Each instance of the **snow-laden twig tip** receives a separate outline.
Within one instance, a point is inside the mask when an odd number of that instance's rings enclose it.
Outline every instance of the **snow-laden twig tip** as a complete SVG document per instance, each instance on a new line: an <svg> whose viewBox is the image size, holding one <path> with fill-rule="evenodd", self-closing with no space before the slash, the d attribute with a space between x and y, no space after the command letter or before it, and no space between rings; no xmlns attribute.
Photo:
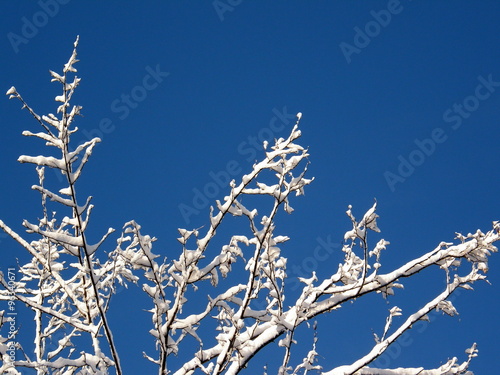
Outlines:
<svg viewBox="0 0 500 375"><path fill-rule="evenodd" d="M13 95L17 94L16 88L13 85L6 93L6 95Z"/></svg>

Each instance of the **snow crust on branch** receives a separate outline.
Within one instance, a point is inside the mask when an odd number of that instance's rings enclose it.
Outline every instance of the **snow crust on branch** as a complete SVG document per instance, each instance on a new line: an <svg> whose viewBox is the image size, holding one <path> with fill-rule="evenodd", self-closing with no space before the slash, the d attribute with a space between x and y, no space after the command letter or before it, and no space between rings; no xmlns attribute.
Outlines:
<svg viewBox="0 0 500 375"><path fill-rule="evenodd" d="M155 347L142 355L158 367L158 374L238 374L254 356L267 347L275 344L283 353L283 360L276 373L283 375L320 371L324 374L473 374L468 370L470 362L478 353L476 344L467 350L468 359L460 364L455 357L436 369L415 368L375 369L369 365L419 320L425 320L431 311L440 311L452 317L458 313L449 298L457 288L471 289L474 282L486 279L489 256L498 249L493 244L500 239L500 223L495 221L490 231L457 236L457 243L442 242L433 250L391 271L381 272L382 257L387 256L389 241L380 238L373 247L368 238L379 232L376 201L358 222L350 205L346 212L351 228L345 233L336 272L324 278L313 273L299 279L303 289L293 299L287 289L287 257L282 250L283 244L294 239L277 232L277 215L294 212L290 202L294 196L301 196L314 178L306 178L309 152L299 144L301 112L288 137L264 143L264 155L244 176L229 183L230 192L211 206L206 226L202 228L179 228L179 256L168 259L153 251L156 238L143 233L140 225L132 220L125 223L113 247L105 240L115 231L110 227L96 244L90 244L87 238L92 210L91 197L81 198L77 193L76 185L99 139L95 138L79 145L70 152L71 135L79 130L74 124L82 108L69 103L81 79L75 76L78 38L72 54L60 74L50 70L52 81L62 85L62 93L56 96L57 114L37 115L13 86L5 94L20 101L42 128L41 132L24 131L23 135L41 139L53 154L33 156L20 155L19 162L35 164L39 183L31 187L41 195L42 216L36 223L24 222L28 235L25 239L0 220L0 227L30 253L31 261L19 267L20 278L13 282L0 272L0 300L7 301L13 297L32 310L36 326L34 334L35 352L31 354L3 334L9 319L0 310L0 373L20 374L23 368L36 369L38 374L123 374L117 348L112 333L113 323L108 313L112 295L131 284L139 286L149 300L150 331ZM311 350L298 362L292 353L298 344L295 333L299 326L308 325L317 316L329 313L370 293L379 293L387 299L403 286L403 281L430 267L443 269L446 287L415 311L407 312L404 307L392 306L372 348L352 363L326 370L321 366L316 324L312 324L314 335ZM246 224L219 247L214 244L218 229L232 218ZM63 175L64 183L55 190L45 187L45 171L48 166ZM12 360L7 353L11 345L18 345L26 358ZM259 211L247 203L257 196L270 203ZM57 345L49 350L49 344L56 336ZM205 300L198 293L208 290ZM53 207L62 212L59 217Z"/></svg>

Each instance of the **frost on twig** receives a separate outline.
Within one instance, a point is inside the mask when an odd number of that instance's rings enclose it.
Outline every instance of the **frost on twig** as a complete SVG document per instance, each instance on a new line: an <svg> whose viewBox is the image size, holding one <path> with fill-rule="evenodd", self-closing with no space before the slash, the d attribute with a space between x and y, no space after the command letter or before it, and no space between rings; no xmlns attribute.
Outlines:
<svg viewBox="0 0 500 375"><path fill-rule="evenodd" d="M474 282L486 279L489 255L497 250L493 244L500 239L500 223L494 221L492 231L457 236L458 243L442 242L433 250L391 271L382 272L382 258L387 256L389 241L381 239L373 246L371 236L379 232L376 201L358 221L349 205L346 212L351 227L344 235L339 264L335 272L325 278L316 274L299 278L302 288L296 297L287 292L287 255L282 251L283 243L294 240L277 230L277 215L293 214L292 197L302 195L313 179L306 178L309 152L299 144L301 112L287 137L264 142L264 154L241 179L230 181L228 194L210 208L206 226L199 228L178 228L179 251L168 259L152 250L156 239L144 233L140 225L132 220L125 224L113 248L106 240L115 230L102 229L98 243L88 243L92 209L91 198L77 195L77 186L85 166L100 138L94 138L71 149L71 137L79 129L74 125L82 108L70 102L80 81L76 74L78 38L71 56L60 74L50 70L51 80L62 86L55 113L39 116L13 87L6 92L9 97L20 101L41 127L41 132L24 130L23 135L41 139L51 152L40 156L21 155L18 161L35 165L39 182L32 187L41 197L41 214L39 220L22 222L28 234L23 238L0 219L0 228L30 254L30 262L20 265L15 278L0 273L0 300L5 302L15 299L32 311L35 324L33 335L34 351L25 349L26 343L17 343L5 331L9 318L0 309L0 373L19 374L26 369L36 369L38 374L122 374L118 345L112 337L113 320L109 313L111 298L122 285L136 284L149 299L149 305L144 307L149 314L151 337L156 346L144 349L143 356L158 368L158 374L236 374L245 369L251 359L268 346L276 345L284 356L275 374L307 374L321 371L325 374L472 374L468 369L471 359L477 355L476 344L467 350L468 359L460 364L455 357L436 369L411 368L375 369L369 366L419 320L425 320L431 311L440 311L451 316L458 314L449 297L459 288L471 289ZM373 347L351 364L340 363L328 371L322 364L315 323L313 346L300 361L294 354L299 343L295 331L318 316L330 313L335 322L335 310L370 293L378 293L387 299L403 286L403 281L430 267L443 269L446 286L413 312L397 306L390 307L385 323L381 322ZM221 244L214 239L231 217L244 224ZM48 167L63 177L63 184L56 189L47 187L45 171ZM269 204L256 209L251 205L255 197ZM8 353L13 346L24 355L13 359Z"/></svg>

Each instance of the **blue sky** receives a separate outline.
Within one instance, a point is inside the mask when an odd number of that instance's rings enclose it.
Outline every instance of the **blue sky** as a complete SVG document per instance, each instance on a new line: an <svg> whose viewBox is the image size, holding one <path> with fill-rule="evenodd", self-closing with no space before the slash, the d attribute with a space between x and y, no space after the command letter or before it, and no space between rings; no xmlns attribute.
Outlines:
<svg viewBox="0 0 500 375"><path fill-rule="evenodd" d="M55 112L54 96L59 95L59 87L50 81L48 69L59 71L69 58L76 35L80 35L78 76L83 78L73 102L83 106L78 142L95 135L102 138L82 179L80 193L94 196L92 236L96 239L110 226L118 229L131 218L143 225L143 231L157 237L156 251L170 258L178 256L177 227L196 228L206 223L209 205L199 196L222 198L227 190L221 182L227 174L236 178L248 171L261 152L258 144L265 138L287 136L296 112L303 112L301 144L310 148L309 175L316 177L306 194L293 202L294 214L280 217L278 232L292 237L286 246L289 262L298 273L315 270L323 276L335 270L342 257L339 251L320 263L311 255L323 240L339 243L350 224L344 212L350 203L359 218L377 199L381 236L392 243L381 260L386 271L453 239L456 232L488 231L493 220L499 220L498 178L500 126L500 3L493 1L472 2L458 1L300 1L170 1L117 2L44 0L36 1L2 2L0 84L5 93L13 84L38 113ZM460 317L436 317L436 323L412 331L410 337L385 360L388 366L435 366L455 355L464 360L463 350L477 340L480 354L471 367L477 374L490 374L497 361L499 334L500 260L494 254L490 264L489 285L483 283L455 298ZM377 297L355 303L319 321L319 351L326 369L362 355L371 339L371 329L381 333L387 312L394 302L409 314L425 297L441 293L444 275L429 273L412 282L388 305ZM13 101L0 100L1 121L0 146L0 218L22 232L21 219L35 220L40 214L38 194L29 189L37 180L33 167L15 162L19 155L44 153L44 145L21 136L22 129L37 130L37 124ZM125 342L148 340L149 315L133 310L123 292L116 298L116 310L129 311L134 318L117 313L116 324L128 327L115 334ZM122 345L125 368L132 373L143 367L140 345ZM2 269L15 264L15 258L25 259L18 246L1 235ZM303 346L309 345L311 336L304 332Z"/></svg>

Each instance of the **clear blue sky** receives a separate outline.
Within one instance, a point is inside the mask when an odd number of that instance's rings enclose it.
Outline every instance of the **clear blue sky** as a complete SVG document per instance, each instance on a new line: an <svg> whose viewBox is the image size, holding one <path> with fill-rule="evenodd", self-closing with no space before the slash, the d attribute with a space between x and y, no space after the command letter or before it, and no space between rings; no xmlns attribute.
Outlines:
<svg viewBox="0 0 500 375"><path fill-rule="evenodd" d="M1 3L0 42L0 87L5 93L13 84L38 113L55 112L54 96L59 95L59 86L49 83L48 69L59 71L70 55L76 35L80 35L78 74L83 80L73 103L83 105L83 118L79 119L80 141L101 131L103 142L95 150L80 187L80 193L93 195L95 207L91 236L96 239L110 226L119 229L127 220L136 219L146 232L157 237L156 251L170 258L176 257L180 248L175 240L177 227L196 228L206 223L208 208L198 192L222 198L227 190L215 184L225 171L237 178L247 171L260 153L253 140L287 135L294 121L287 114L303 113L301 144L310 148L310 175L316 178L304 196L292 203L296 213L280 218L278 232L292 237L286 248L290 265L301 270L316 270L321 277L335 271L341 259L340 250L321 263L312 257L320 239L339 243L350 223L344 213L349 203L359 217L378 200L382 237L391 242L381 261L385 272L433 248L441 241L452 241L456 232L489 231L492 221L500 219L499 181L500 97L500 3L496 1L408 1L242 1L233 6L222 0L217 11L212 2L174 1L111 2L85 1L20 1ZM500 345L500 258L496 254L491 258L489 279L493 285L477 284L474 292L463 292L456 300L459 318L439 317L427 329L413 330L401 353L396 349L387 366L436 366L454 354L465 360L463 350L477 340L480 354L471 367L478 374L492 374ZM357 302L319 321L319 351L326 369L365 353L372 329L380 335L388 309L396 302L406 314L425 301L419 298L442 292L444 275L421 274L422 283L406 282L407 288L387 305L378 298ZM46 150L38 141L21 137L22 129L39 130L27 112L21 112L19 102L0 100L1 121L0 146L0 218L22 232L21 219L35 220L40 215L39 195L29 189L37 180L34 167L15 162L20 154L40 154ZM127 327L114 334L121 340L123 363L128 373L137 373L144 364L136 340L148 342L149 317L121 293L117 298L115 309L130 312L138 322L126 314L117 314L115 325ZM1 268L14 265L16 257L24 259L18 246L0 234ZM305 332L301 344L308 346L311 338Z"/></svg>

